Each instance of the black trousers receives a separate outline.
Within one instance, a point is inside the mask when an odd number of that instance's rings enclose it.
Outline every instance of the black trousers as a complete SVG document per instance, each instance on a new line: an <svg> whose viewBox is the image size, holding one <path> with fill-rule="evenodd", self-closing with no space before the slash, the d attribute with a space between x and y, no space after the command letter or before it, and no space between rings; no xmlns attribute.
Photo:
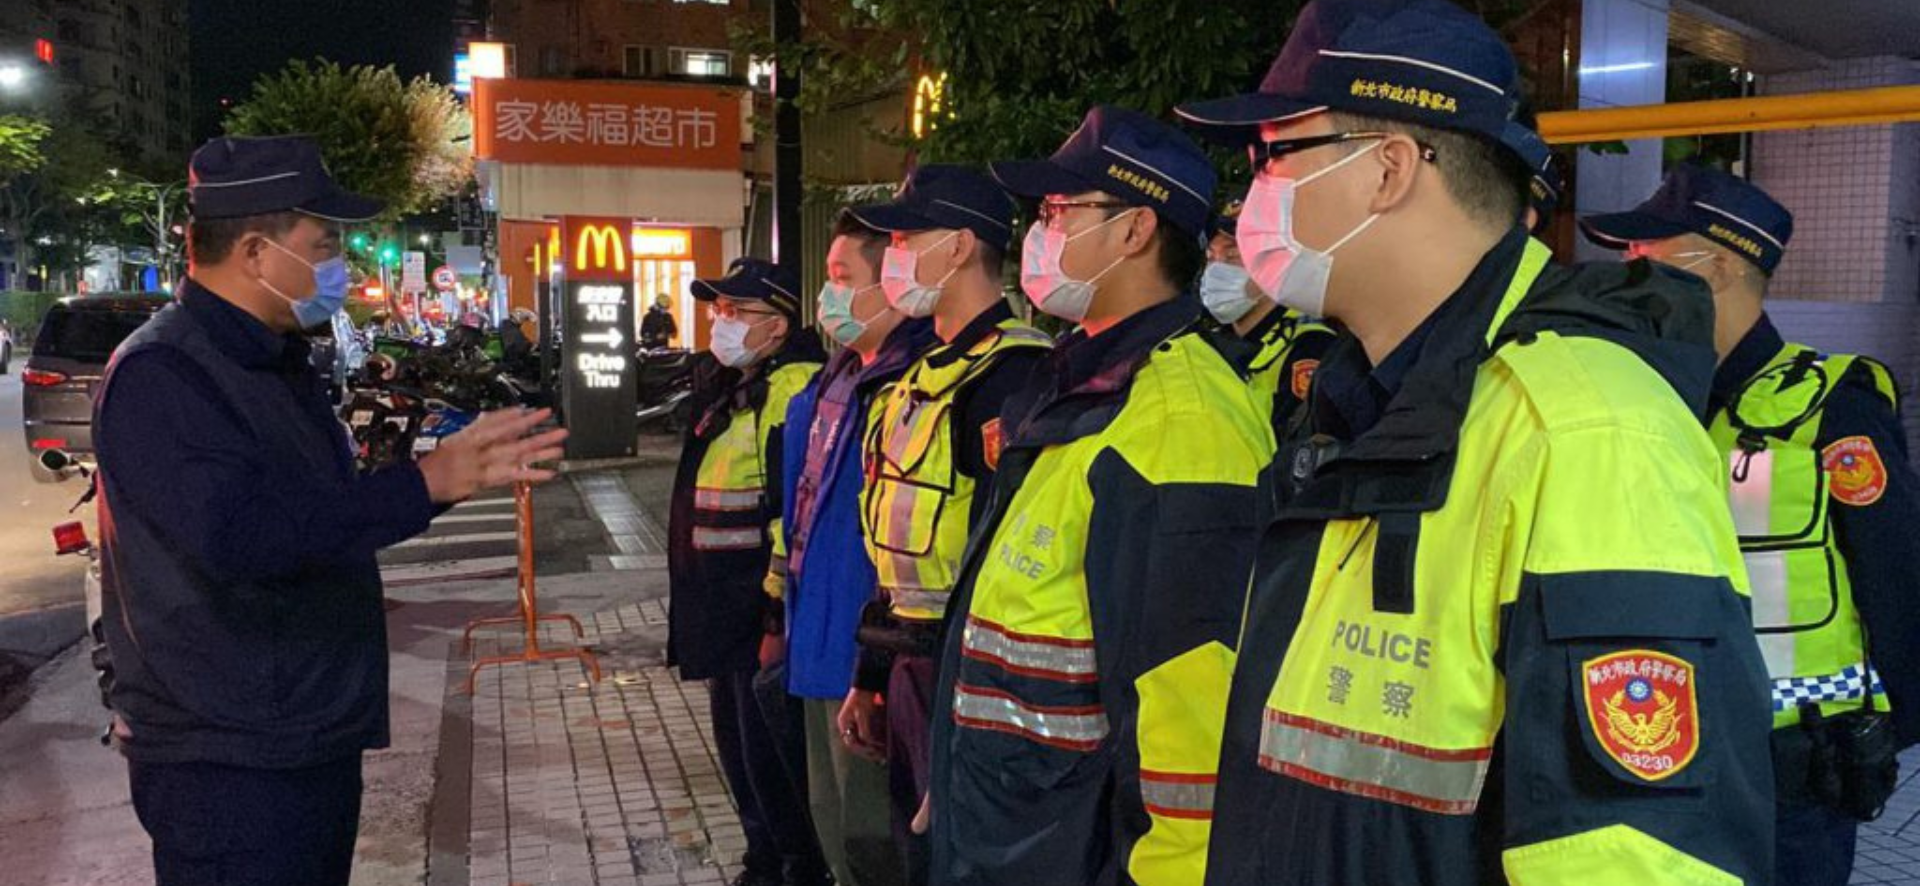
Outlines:
<svg viewBox="0 0 1920 886"><path fill-rule="evenodd" d="M748 873L771 880L782 878L793 883L825 882L826 864L813 829L803 784L795 784L785 760L798 758L805 752L800 746L781 748L781 743L795 744L797 737L771 723L754 690L755 671L744 671L708 680L713 735L726 780L740 816L748 847L741 863ZM797 712L787 711L787 722L798 723ZM781 694L782 701L797 706L797 699Z"/></svg>
<svg viewBox="0 0 1920 886"><path fill-rule="evenodd" d="M139 820L151 838L157 886L347 886L357 837L362 786L361 759L358 754L330 764L295 770L254 769L203 763L129 763L131 798Z"/></svg>
<svg viewBox="0 0 1920 886"><path fill-rule="evenodd" d="M909 886L925 886L929 881L930 849L926 835L913 835L910 825L928 789L930 779L932 710L938 662L930 657L900 654L894 657L886 697L889 782L893 830L902 853Z"/></svg>

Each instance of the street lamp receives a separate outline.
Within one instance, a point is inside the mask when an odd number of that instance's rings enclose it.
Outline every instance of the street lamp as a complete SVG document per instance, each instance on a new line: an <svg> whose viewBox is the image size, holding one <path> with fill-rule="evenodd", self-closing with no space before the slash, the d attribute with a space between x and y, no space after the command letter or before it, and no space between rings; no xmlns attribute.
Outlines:
<svg viewBox="0 0 1920 886"><path fill-rule="evenodd" d="M27 70L22 64L9 62L10 63L0 63L0 89L10 92L18 91L25 86L28 74Z"/></svg>

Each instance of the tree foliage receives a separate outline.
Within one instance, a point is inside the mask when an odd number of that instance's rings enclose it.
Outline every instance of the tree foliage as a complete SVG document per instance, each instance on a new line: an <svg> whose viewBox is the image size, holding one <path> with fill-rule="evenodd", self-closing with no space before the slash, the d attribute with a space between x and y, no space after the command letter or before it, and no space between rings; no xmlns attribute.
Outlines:
<svg viewBox="0 0 1920 886"><path fill-rule="evenodd" d="M227 134L241 136L303 134L316 140L334 178L346 189L386 201L389 220L423 210L457 193L471 171L470 149L471 120L449 90L423 77L405 84L391 67L344 66L317 58L311 62L296 60L279 72L261 77L248 100L232 110L224 125Z"/></svg>
<svg viewBox="0 0 1920 886"><path fill-rule="evenodd" d="M1303 0L972 0L818 0L806 4L808 38L799 44L776 45L758 28L735 35L750 51L798 63L803 80L802 110L818 113L838 101L890 88L904 91L919 71L946 73L946 117L914 145L924 160L973 163L1051 153L1092 105L1108 102L1168 118L1177 103L1251 90L1271 61ZM886 33L893 52L874 52L874 32Z"/></svg>
<svg viewBox="0 0 1920 886"><path fill-rule="evenodd" d="M34 117L9 114L0 116L0 185L10 182L18 176L36 171L45 163L46 157L42 147L52 128L45 120Z"/></svg>

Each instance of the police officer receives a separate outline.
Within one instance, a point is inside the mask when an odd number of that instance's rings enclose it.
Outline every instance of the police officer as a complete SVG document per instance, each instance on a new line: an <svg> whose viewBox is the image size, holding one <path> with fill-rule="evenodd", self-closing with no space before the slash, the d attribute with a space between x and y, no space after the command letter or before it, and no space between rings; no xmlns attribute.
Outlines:
<svg viewBox="0 0 1920 886"><path fill-rule="evenodd" d="M1894 785L1895 751L1920 739L1920 602L1912 592L1920 500L1897 407L1898 390L1885 366L1867 357L1829 353L1783 340L1763 309L1768 283L1792 234L1792 216L1760 189L1727 173L1691 165L1674 168L1656 195L1630 212L1588 218L1582 228L1595 242L1698 275L1714 289L1718 363L1710 405L1710 434L1728 462L1731 507L1752 582L1753 621L1772 681L1773 745L1777 792L1776 883L1814 886L1848 882L1858 823L1876 816Z"/></svg>
<svg viewBox="0 0 1920 886"><path fill-rule="evenodd" d="M1021 288L1040 310L1079 327L1057 345L1048 368L1011 399L1002 415L1008 429L988 508L978 519L963 565L936 696L932 802L933 882L941 884L1193 884L1203 872L1224 693L1253 543L1256 475L1272 453L1272 433L1251 391L1202 325L1202 306L1185 290L1199 275L1215 178L1207 156L1181 132L1137 112L1102 105L1048 160L993 164L993 173L1015 195L1042 198L1022 248Z"/></svg>
<svg viewBox="0 0 1920 886"><path fill-rule="evenodd" d="M110 703L121 719L133 805L151 840L159 884L347 884L358 824L362 752L388 742L387 648L377 550L422 532L439 509L487 488L551 478L529 464L557 458L564 430L527 436L547 412L489 413L424 457L358 476L343 427L332 411L300 330L323 328L344 303L349 283L340 241L340 222L373 218L381 205L343 191L329 178L315 144L300 138L220 138L198 149L190 163L189 274L176 299L126 340L111 362L95 410L106 641L116 667Z"/></svg>
<svg viewBox="0 0 1920 886"><path fill-rule="evenodd" d="M1346 328L1316 373L1308 418L1283 444L1275 465L1276 516L1262 537L1229 705L1208 877L1210 885L1764 882L1771 874L1771 793L1763 666L1747 625L1745 575L1720 491L1720 459L1695 417L1711 360L1707 295L1690 277L1644 266L1550 267L1548 251L1520 227L1529 172L1498 140L1513 110L1514 62L1499 35L1448 0L1317 0L1304 10L1258 93L1186 107L1182 113L1223 140L1250 141L1256 176L1237 234L1253 279L1289 307L1326 316Z"/></svg>
<svg viewBox="0 0 1920 886"><path fill-rule="evenodd" d="M1538 235L1551 220L1558 207L1561 193L1564 189L1564 178L1558 161L1551 148L1532 127L1531 121L1514 120L1506 123L1500 141L1518 156L1529 171L1527 202L1522 224L1530 233Z"/></svg>
<svg viewBox="0 0 1920 886"><path fill-rule="evenodd" d="M904 879L889 823L890 800L880 746L871 739L849 745L838 715L851 688L857 660L856 635L862 609L874 596L878 581L861 529L862 449L868 418L879 395L937 341L931 320L908 318L890 307L878 276L890 237L843 211L827 254L828 279L819 294L819 322L843 348L790 406L784 462L786 547L777 550L768 592L784 597L787 687L802 700L810 803L815 826L837 881L844 886L884 886Z"/></svg>
<svg viewBox="0 0 1920 886"><path fill-rule="evenodd" d="M1251 281L1243 265L1235 237L1242 201L1233 201L1215 217L1208 246L1208 263L1200 283L1200 296L1209 313L1254 348L1245 369L1260 404L1271 413L1271 424L1278 436L1306 400L1313 372L1335 336L1330 328L1273 302Z"/></svg>
<svg viewBox="0 0 1920 886"><path fill-rule="evenodd" d="M910 318L931 318L941 343L908 368L902 378L877 399L863 445L866 474L861 510L867 550L878 575L878 594L861 621L861 664L839 718L852 744L883 747L888 763L895 839L904 852L909 883L922 886L928 881L927 841L909 827L925 796L930 762L929 735L938 638L973 519L982 508L1004 441L1001 408L1044 359L1052 340L1014 316L1002 293L1001 272L1013 229L1015 204L992 179L964 167L930 164L915 170L893 202L850 209L852 216L893 238L882 262L881 287L893 309Z"/></svg>
<svg viewBox="0 0 1920 886"><path fill-rule="evenodd" d="M784 728L780 711L764 712L753 689L769 603L762 590L772 551L771 537L779 532L781 446L788 405L826 359L817 337L800 327L797 275L784 266L742 257L719 279L695 280L691 292L713 312L709 354L696 364L691 414L695 417L680 460L671 504L669 566L671 593L668 656L684 680L707 680L715 744L748 841L738 882L744 886L826 883L827 869L808 817L803 783L797 784L782 761L803 754L796 731Z"/></svg>

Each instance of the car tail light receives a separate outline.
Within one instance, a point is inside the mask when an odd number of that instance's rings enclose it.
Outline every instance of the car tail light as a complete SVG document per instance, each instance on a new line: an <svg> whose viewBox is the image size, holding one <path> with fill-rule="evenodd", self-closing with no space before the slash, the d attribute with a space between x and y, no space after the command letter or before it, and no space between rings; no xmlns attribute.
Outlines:
<svg viewBox="0 0 1920 886"><path fill-rule="evenodd" d="M49 387L62 384L69 380L68 376L62 373L39 370L25 370L22 375L22 381L26 386L43 387Z"/></svg>
<svg viewBox="0 0 1920 886"><path fill-rule="evenodd" d="M68 440L60 438L38 438L31 441L31 448L36 451L40 451L56 449L64 449L68 448Z"/></svg>
<svg viewBox="0 0 1920 886"><path fill-rule="evenodd" d="M65 555L83 552L91 547L84 524L78 522L71 522L57 526L52 530L58 554Z"/></svg>

